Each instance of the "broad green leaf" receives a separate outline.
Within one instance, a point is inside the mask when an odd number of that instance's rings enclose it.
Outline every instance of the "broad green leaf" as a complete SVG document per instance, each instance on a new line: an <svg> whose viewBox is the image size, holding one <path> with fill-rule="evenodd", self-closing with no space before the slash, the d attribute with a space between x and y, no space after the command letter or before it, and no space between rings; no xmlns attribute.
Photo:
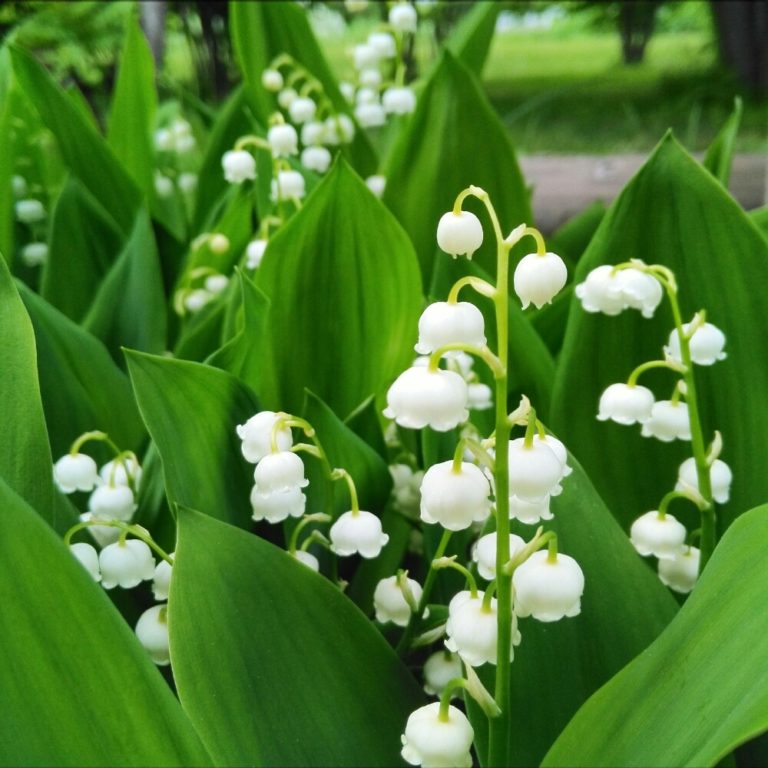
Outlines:
<svg viewBox="0 0 768 768"><path fill-rule="evenodd" d="M768 207L761 207L763 208L756 209L749 212L749 217L767 239L768 237Z"/></svg>
<svg viewBox="0 0 768 768"><path fill-rule="evenodd" d="M740 126L743 109L743 101L737 96L734 100L734 110L708 148L703 161L703 165L726 188L728 187L738 131Z"/></svg>
<svg viewBox="0 0 768 768"><path fill-rule="evenodd" d="M307 69L322 85L325 94L338 112L350 113L350 106L341 93L330 68L313 34L304 8L291 2L251 3L229 2L229 17L233 49L244 81L245 92L256 117L262 125L266 125L270 115L278 109L274 94L265 90L261 83L261 75L275 57L281 54L288 54ZM364 177L376 172L377 160L365 133L358 128L353 142L344 150L358 172Z"/></svg>
<svg viewBox="0 0 768 768"><path fill-rule="evenodd" d="M78 176L94 197L100 201L124 233L129 233L141 198L138 189L116 158L111 149L65 93L31 54L17 47L11 47L11 53L15 75L27 96L35 106L43 121L55 136L65 161L74 175Z"/></svg>
<svg viewBox="0 0 768 768"><path fill-rule="evenodd" d="M516 649L511 671L512 704L511 715L511 766L538 765L546 751L566 724L588 697L652 642L676 614L676 601L636 552L601 500L582 468L570 457L574 472L563 481L563 493L552 500L553 519L545 527L557 533L559 551L576 559L586 576L581 615L551 623L543 623L531 618L520 619L521 644ZM512 530L529 541L534 528L514 522ZM475 716L477 736L485 742L487 731L480 725L486 721ZM494 667L480 673L492 691Z"/></svg>
<svg viewBox="0 0 768 768"><path fill-rule="evenodd" d="M0 154L0 253L4 254L9 263L12 263L14 244L14 232L12 178L14 171L15 152L13 150L13 114L11 94L12 93L10 65L8 49L3 45L0 49L0 70L3 75L0 79L0 128L0 140L3 150Z"/></svg>
<svg viewBox="0 0 768 768"><path fill-rule="evenodd" d="M52 460L37 374L37 355L33 326L21 300L4 260L0 257L0 328L2 332L2 364L0 368L0 401L3 405L3 439L0 443L0 477L51 525L58 530L65 530L74 520L74 512L54 489L52 475Z"/></svg>
<svg viewBox="0 0 768 768"><path fill-rule="evenodd" d="M310 389L343 418L371 394L380 392L410 362L422 300L417 261L409 240L397 222L342 159L338 160L298 213L272 237L255 282L271 300L268 323L271 348L260 394L266 406L295 412L302 407L305 387Z"/></svg>
<svg viewBox="0 0 768 768"><path fill-rule="evenodd" d="M649 648L618 673L582 707L547 754L543 764L549 766L713 766L738 745L768 729L768 613L763 609L768 583L768 571L765 567L765 543L768 538L768 506L763 506L742 515L725 534L694 591L668 628Z"/></svg>
<svg viewBox="0 0 768 768"><path fill-rule="evenodd" d="M479 77L484 67L494 35L498 15L500 8L498 2L474 2L471 7L450 33L444 44L451 52Z"/></svg>
<svg viewBox="0 0 768 768"><path fill-rule="evenodd" d="M35 333L40 384L51 447L54 455L58 457L67 452L72 442L83 432L97 429L107 432L112 440L123 449L137 450L145 434L128 378L116 365L103 345L94 337L66 317L28 288L19 283L20 293L32 321Z"/></svg>
<svg viewBox="0 0 768 768"><path fill-rule="evenodd" d="M152 133L157 102L154 78L154 63L151 50L139 24L136 12L128 15L125 40L120 58L115 89L110 111L107 135L107 141L117 157L139 187L146 193L153 189L154 171L154 149L152 141Z"/></svg>
<svg viewBox="0 0 768 768"><path fill-rule="evenodd" d="M596 266L636 258L666 265L677 273L683 317L687 322L698 309L706 308L707 319L725 332L727 359L711 367L697 367L696 374L706 439L710 439L715 429L721 430L724 442L723 459L735 470L730 503L719 510L723 528L741 512L768 498L768 474L762 470L763 436L768 430L768 408L764 397L768 387L768 367L757 362L768 359L768 338L764 332L764 298L754 287L763 284L768 261L768 243L718 182L668 136L611 207L581 261L575 278L578 283ZM640 514L655 508L662 496L674 487L679 464L690 455L690 446L680 441L668 444L640 436L640 429L595 420L600 393L611 383L625 381L634 367L644 361L660 358L673 324L666 301L649 321L630 309L618 317L587 314L574 299L554 386L551 426L582 463L608 505L625 528ZM652 388L658 399L668 399L675 381L668 372L650 372L639 380ZM675 507L691 529L700 525L692 510L682 505Z"/></svg>
<svg viewBox="0 0 768 768"><path fill-rule="evenodd" d="M70 177L58 198L52 214L49 257L44 266L41 281L41 293L44 298L72 320L80 321L93 301L104 278L122 249L123 237L109 215L76 177Z"/></svg>
<svg viewBox="0 0 768 768"><path fill-rule="evenodd" d="M440 217L452 208L457 195L471 184L482 187L488 192L497 211L505 234L520 223L532 221L528 195L506 130L490 106L477 80L466 67L446 51L421 93L416 110L394 144L384 171L387 181L384 200L410 236L420 261L424 283L428 286L437 253L436 230ZM479 214L485 230L485 242L474 258L488 273L495 274L496 247L487 215L479 201L467 200L465 208Z"/></svg>
<svg viewBox="0 0 768 768"><path fill-rule="evenodd" d="M186 715L129 627L94 580L25 502L0 480L0 601L0 632L3 638L0 667L3 684L0 690L0 766L147 766L210 765L210 760Z"/></svg>
<svg viewBox="0 0 768 768"><path fill-rule="evenodd" d="M132 382L141 414L162 459L168 498L173 503L189 506L193 504L208 515L242 526L248 526L252 513L249 498L253 484L252 467L245 462L240 450L240 441L234 429L260 410L256 400L250 391L226 372L198 363L176 360L128 351L126 355Z"/></svg>
<svg viewBox="0 0 768 768"><path fill-rule="evenodd" d="M334 585L262 539L190 510L181 510L170 603L171 652L175 679L181 702L217 765L302 766L390 766L399 764L400 737L409 713L421 703L422 694L415 680L363 614Z"/></svg>
<svg viewBox="0 0 768 768"><path fill-rule="evenodd" d="M161 269L153 233L148 214L142 208L137 215L132 231L123 249L105 277L83 322L84 327L104 342L115 360L122 362L121 346L126 346L143 351L158 353L166 350L166 310Z"/></svg>

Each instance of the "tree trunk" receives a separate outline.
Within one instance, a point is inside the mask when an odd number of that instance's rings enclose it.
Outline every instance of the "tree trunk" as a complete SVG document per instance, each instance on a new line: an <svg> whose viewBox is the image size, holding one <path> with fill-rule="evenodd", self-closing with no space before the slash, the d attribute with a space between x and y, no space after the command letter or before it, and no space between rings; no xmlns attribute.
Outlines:
<svg viewBox="0 0 768 768"><path fill-rule="evenodd" d="M656 11L659 4L657 0L626 0L620 4L618 11L618 25L621 38L623 59L625 64L633 64L640 63L643 59L646 48L653 32Z"/></svg>
<svg viewBox="0 0 768 768"><path fill-rule="evenodd" d="M756 93L764 95L768 93L768 48L766 44L768 37L768 3L764 0L755 1L733 0L726 2L719 2L712 0L711 5L716 27L721 62L735 73L741 82Z"/></svg>
<svg viewBox="0 0 768 768"><path fill-rule="evenodd" d="M156 73L160 71L162 67L165 44L165 21L167 9L167 0L146 0L140 4L140 16L142 28L149 42L155 64Z"/></svg>

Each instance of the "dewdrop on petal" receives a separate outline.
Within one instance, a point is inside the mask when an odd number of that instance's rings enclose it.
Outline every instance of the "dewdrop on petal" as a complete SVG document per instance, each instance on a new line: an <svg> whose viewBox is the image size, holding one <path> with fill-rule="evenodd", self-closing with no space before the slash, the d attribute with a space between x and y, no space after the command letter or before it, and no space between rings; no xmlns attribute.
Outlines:
<svg viewBox="0 0 768 768"><path fill-rule="evenodd" d="M304 149L300 156L301 162L304 167L320 174L326 173L332 160L331 152L326 148L319 146L309 146Z"/></svg>
<svg viewBox="0 0 768 768"><path fill-rule="evenodd" d="M293 170L280 170L276 179L272 178L270 195L273 202L277 202L278 199L286 199L293 198L302 199L306 193L305 180L301 173Z"/></svg>
<svg viewBox="0 0 768 768"><path fill-rule="evenodd" d="M265 69L262 73L261 80L263 87L270 92L278 92L283 88L284 82L283 76L278 70L272 69Z"/></svg>
<svg viewBox="0 0 768 768"><path fill-rule="evenodd" d="M542 255L534 253L524 256L518 264L514 273L514 289L522 303L522 308L526 309L532 302L537 309L547 304L561 291L567 281L567 269L562 259L554 253L548 252Z"/></svg>
<svg viewBox="0 0 768 768"><path fill-rule="evenodd" d="M715 459L710 468L710 482L714 501L720 504L728 503L730 496L730 489L733 477L730 467L723 460ZM699 491L695 459L687 458L680 466L678 470L678 479L675 487L676 491L692 489Z"/></svg>
<svg viewBox="0 0 768 768"><path fill-rule="evenodd" d="M425 472L421 487L421 497L420 514L422 520L429 524L438 523L448 530L457 531L469 528L473 523L486 520L491 513L490 484L480 468L473 464L462 461L459 472L454 472L453 461L449 460L432 466Z"/></svg>
<svg viewBox="0 0 768 768"><path fill-rule="evenodd" d="M513 572L513 586L515 593L515 613L521 617L532 616L541 622L549 622L578 615L581 609L581 599L584 589L584 575L578 563L571 557L558 553L552 562L546 549L534 553Z"/></svg>
<svg viewBox="0 0 768 768"><path fill-rule="evenodd" d="M485 347L486 341L483 313L473 304L468 302L435 302L426 307L418 322L419 338L414 350L421 355L428 355L443 346L457 343L480 348ZM446 357L456 357L461 351L446 352Z"/></svg>
<svg viewBox="0 0 768 768"><path fill-rule="evenodd" d="M683 547L671 558L658 560L658 575L664 585L681 594L686 594L692 591L698 579L700 559L700 550L695 547Z"/></svg>
<svg viewBox="0 0 768 768"><path fill-rule="evenodd" d="M629 268L618 271L617 277L625 307L639 310L644 318L652 318L663 297L663 289L660 283L651 275L635 268Z"/></svg>
<svg viewBox="0 0 768 768"><path fill-rule="evenodd" d="M642 515L633 522L630 531L630 541L640 555L645 556L653 555L660 559L670 559L674 557L684 543L687 535L686 528L673 516L667 513L662 517L657 510L653 510Z"/></svg>
<svg viewBox="0 0 768 768"><path fill-rule="evenodd" d="M415 33L417 26L417 14L415 8L408 3L401 2L390 8L388 16L389 23L396 31Z"/></svg>
<svg viewBox="0 0 768 768"><path fill-rule="evenodd" d="M156 565L153 578L152 591L155 599L159 601L163 601L168 599L169 590L172 573L172 565L162 558ZM175 553L171 553L169 557L173 558Z"/></svg>
<svg viewBox="0 0 768 768"><path fill-rule="evenodd" d="M611 316L620 314L625 308L625 300L618 277L619 272L614 272L614 267L610 265L603 265L592 270L587 276L584 282L575 286L575 295L580 300L585 311L593 313L601 313Z"/></svg>
<svg viewBox="0 0 768 768"><path fill-rule="evenodd" d="M473 561L477 564L477 569L480 576L489 581L496 578L496 567L497 533L493 532L479 538L473 549L472 556ZM514 555L525 547L525 542L521 537L514 534L509 534L509 545L510 557L514 557Z"/></svg>
<svg viewBox="0 0 768 768"><path fill-rule="evenodd" d="M690 350L692 362L699 365L709 366L727 357L724 348L726 340L725 335L720 329L710 323L705 323L695 330L689 341ZM670 333L668 345L665 350L674 360L681 362L680 340L676 329ZM687 333L691 324L683 324L683 330Z"/></svg>
<svg viewBox="0 0 768 768"><path fill-rule="evenodd" d="M597 419L602 421L611 420L619 424L626 425L637 423L642 424L650 419L654 402L654 395L649 389L640 385L631 385L623 383L609 385L600 397Z"/></svg>
<svg viewBox="0 0 768 768"><path fill-rule="evenodd" d="M283 123L271 126L268 131L267 136L267 140L270 145L273 157L287 157L298 153L298 135L295 128L291 125ZM291 104L292 105L299 99L295 99Z"/></svg>
<svg viewBox="0 0 768 768"><path fill-rule="evenodd" d="M539 502L549 495L555 495L560 492L559 482L563 475L563 465L555 453L545 442L539 441L527 446L524 438L518 438L509 442L509 493L524 501Z"/></svg>
<svg viewBox="0 0 768 768"><path fill-rule="evenodd" d="M89 573L95 581L100 582L101 576L99 565L99 557L97 551L91 544L81 542L68 545L73 555Z"/></svg>
<svg viewBox="0 0 768 768"><path fill-rule="evenodd" d="M75 454L67 454L58 460L53 467L53 480L61 492L68 494L77 491L92 491L98 481L98 469L95 461L89 455L79 453Z"/></svg>
<svg viewBox="0 0 768 768"><path fill-rule="evenodd" d="M137 508L132 490L126 485L117 485L104 485L98 486L91 495L88 504L89 510L96 519L107 520L116 519L128 522Z"/></svg>
<svg viewBox="0 0 768 768"><path fill-rule="evenodd" d="M122 542L118 541L105 547L101 551L99 555L99 563L102 576L102 586L106 589L111 589L117 586L128 589L136 586L142 581L154 578L155 563L149 546L143 541L136 539L129 539Z"/></svg>
<svg viewBox="0 0 768 768"><path fill-rule="evenodd" d="M232 184L240 184L247 180L252 180L256 178L256 165L255 158L249 152L242 150L231 150L224 153L221 161L225 179L228 182Z"/></svg>
<svg viewBox="0 0 768 768"><path fill-rule="evenodd" d="M281 523L289 517L300 517L304 514L306 507L306 497L299 486L294 486L283 490L262 492L256 484L249 495L252 508L252 519L257 522L264 520L272 524Z"/></svg>
<svg viewBox="0 0 768 768"><path fill-rule="evenodd" d="M407 87L391 87L386 90L382 97L382 104L385 112L389 114L398 114L400 115L412 113L416 107L416 98L412 89Z"/></svg>
<svg viewBox="0 0 768 768"><path fill-rule="evenodd" d="M308 481L304 475L305 469L302 459L296 454L290 451L280 451L273 453L269 453L260 460L256 466L254 473L254 480L261 493L269 493L277 491L284 491L294 488L302 488L308 486Z"/></svg>
<svg viewBox="0 0 768 768"><path fill-rule="evenodd" d="M404 627L408 624L412 611L400 587L398 577L394 576L380 580L377 584L373 596L376 621L383 623L391 622L397 626ZM422 586L413 579L408 578L407 583L414 600L417 605L422 595Z"/></svg>
<svg viewBox="0 0 768 768"><path fill-rule="evenodd" d="M249 419L244 424L236 426L236 433L242 442L241 451L247 462L256 464L272 450L271 440L274 425L279 415L272 411L261 411ZM292 433L289 427L283 426L276 433L276 445L279 451L288 451L293 445Z"/></svg>
<svg viewBox="0 0 768 768"><path fill-rule="evenodd" d="M364 558L369 559L377 557L389 540L389 536L382 532L381 522L378 517L366 511L353 512L349 511L342 514L331 527L329 534L331 541L331 551L340 556L350 556L358 553Z"/></svg>
<svg viewBox="0 0 768 768"><path fill-rule="evenodd" d="M688 407L685 402L674 402L665 400L655 402L651 410L650 418L642 424L641 434L646 437L655 437L664 442L670 442L676 439L690 441L691 436Z"/></svg>
<svg viewBox="0 0 768 768"><path fill-rule="evenodd" d="M159 666L165 666L170 664L170 656L167 620L167 607L164 603L152 607L143 612L139 618L135 628L136 635L140 643L148 652L153 661Z"/></svg>
<svg viewBox="0 0 768 768"><path fill-rule="evenodd" d="M426 367L414 366L403 372L390 387L387 393L387 407L384 411L385 417L394 419L400 425L407 428L420 429L428 426L437 431L447 431L466 421L469 415L466 407L468 395L466 383L460 375L453 372L439 369L432 371Z"/></svg>
<svg viewBox="0 0 768 768"><path fill-rule="evenodd" d="M405 731L401 738L402 746L401 755L408 764L428 768L471 768L473 763L470 751L474 737L474 731L466 715L454 706L448 705L448 720L439 719L440 702L435 702L419 708L410 714L405 727Z"/></svg>
<svg viewBox="0 0 768 768"><path fill-rule="evenodd" d="M251 270L258 269L262 261L268 242L266 239L257 239L250 242L246 248L246 267Z"/></svg>
<svg viewBox="0 0 768 768"><path fill-rule="evenodd" d="M440 696L448 683L455 678L462 677L462 668L460 656L447 650L440 650L429 656L424 664L423 671L425 682L423 688L426 693L435 696Z"/></svg>
<svg viewBox="0 0 768 768"><path fill-rule="evenodd" d="M386 178L382 175L371 175L365 179L365 183L368 188L376 197L381 198L384 192L386 184Z"/></svg>
<svg viewBox="0 0 768 768"><path fill-rule="evenodd" d="M479 218L469 211L461 211L457 214L451 211L443 215L439 221L437 229L437 241L440 248L447 253L455 257L466 255L470 260L472 255L483 243L483 230Z"/></svg>

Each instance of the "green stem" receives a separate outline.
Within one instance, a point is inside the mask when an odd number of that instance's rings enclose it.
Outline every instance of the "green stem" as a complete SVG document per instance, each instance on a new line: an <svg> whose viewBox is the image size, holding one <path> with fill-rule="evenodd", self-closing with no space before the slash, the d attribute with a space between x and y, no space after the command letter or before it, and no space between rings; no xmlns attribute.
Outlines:
<svg viewBox="0 0 768 768"><path fill-rule="evenodd" d="M458 342L441 346L430 354L428 365L429 372L434 372L438 370L440 360L447 352L456 351L462 351L480 358L486 363L496 378L504 374L504 370L499 359L491 351L487 346L479 347Z"/></svg>
<svg viewBox="0 0 768 768"><path fill-rule="evenodd" d="M636 367L631 373L627 380L627 385L632 387L637 384L637 380L642 373L652 369L663 368L674 371L678 373L684 373L680 366L673 361L665 360L652 360L644 363Z"/></svg>
<svg viewBox="0 0 768 768"><path fill-rule="evenodd" d="M459 294L462 289L467 286L472 287L477 293L488 298L494 298L496 290L492 285L478 277L472 276L466 276L455 282L450 291L447 299L447 303L454 304L458 302Z"/></svg>
<svg viewBox="0 0 768 768"><path fill-rule="evenodd" d="M344 480L348 487L350 498L351 511L353 516L358 515L360 511L358 497L355 484L351 476L348 471L342 468L337 468L332 471L331 479L336 480Z"/></svg>
<svg viewBox="0 0 768 768"><path fill-rule="evenodd" d="M445 686L440 698L440 704L438 714L438 719L443 722L449 722L449 712L450 702L453 697L455 690L468 688L468 681L462 677L458 677L450 680Z"/></svg>
<svg viewBox="0 0 768 768"><path fill-rule="evenodd" d="M70 545L72 537L79 531L89 527L98 526L118 528L121 532L119 540L124 541L128 534L130 534L145 543L157 553L160 557L171 565L175 564L173 559L158 545L154 541L147 531L142 526L128 524L122 521L116 520L94 520L96 519L81 522L71 527L65 534L63 541L66 546Z"/></svg>

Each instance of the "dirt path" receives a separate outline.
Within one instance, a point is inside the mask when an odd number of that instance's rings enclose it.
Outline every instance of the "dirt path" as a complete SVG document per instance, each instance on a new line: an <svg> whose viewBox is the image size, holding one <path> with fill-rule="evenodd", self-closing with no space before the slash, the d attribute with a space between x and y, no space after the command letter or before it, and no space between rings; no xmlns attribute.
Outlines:
<svg viewBox="0 0 768 768"><path fill-rule="evenodd" d="M521 157L520 162L525 179L534 187L533 204L537 226L549 234L563 222L597 199L609 204L648 157L642 154L606 156L570 156L540 155ZM730 186L731 192L747 211L766 204L766 156L758 154L744 154L735 156Z"/></svg>

